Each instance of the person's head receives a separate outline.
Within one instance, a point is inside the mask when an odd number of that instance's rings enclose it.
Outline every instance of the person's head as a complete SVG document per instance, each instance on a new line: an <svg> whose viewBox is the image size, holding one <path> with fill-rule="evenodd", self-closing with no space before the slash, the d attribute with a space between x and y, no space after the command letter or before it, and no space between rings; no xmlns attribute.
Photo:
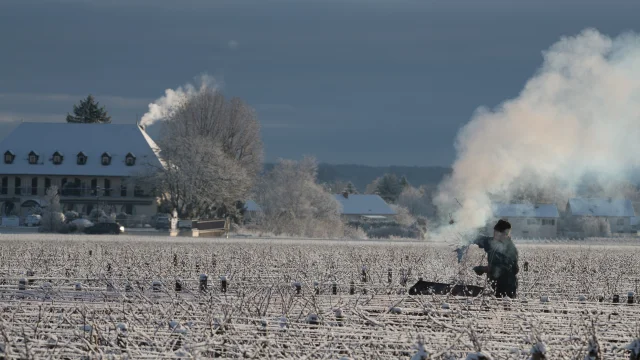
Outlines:
<svg viewBox="0 0 640 360"><path fill-rule="evenodd" d="M511 224L507 221L501 219L501 220L498 221L494 227L494 239L501 241L506 238L510 237L511 228Z"/></svg>

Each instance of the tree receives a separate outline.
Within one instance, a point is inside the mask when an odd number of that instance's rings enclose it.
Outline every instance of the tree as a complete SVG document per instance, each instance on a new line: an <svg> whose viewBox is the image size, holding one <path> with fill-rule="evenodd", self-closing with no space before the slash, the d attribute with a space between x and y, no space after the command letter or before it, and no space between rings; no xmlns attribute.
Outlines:
<svg viewBox="0 0 640 360"><path fill-rule="evenodd" d="M41 221L41 231L48 232L58 232L64 224L64 215L60 204L57 186L52 186L47 190L43 199L45 204Z"/></svg>
<svg viewBox="0 0 640 360"><path fill-rule="evenodd" d="M405 189L410 186L410 185L406 177L403 175L400 180L400 186L404 189Z"/></svg>
<svg viewBox="0 0 640 360"><path fill-rule="evenodd" d="M428 217L435 216L436 211L432 201L431 194L427 189L423 188L418 189L411 186L409 186L402 191L397 200L397 204L407 209L412 216L417 217Z"/></svg>
<svg viewBox="0 0 640 360"><path fill-rule="evenodd" d="M256 201L263 210L262 225L265 231L270 231L278 235L283 234L310 237L340 237L344 234L342 222L340 216L340 204L331 193L324 190L322 186L316 183L317 164L314 158L305 158L301 161L280 160L274 168L265 175L258 187Z"/></svg>
<svg viewBox="0 0 640 360"><path fill-rule="evenodd" d="M358 194L358 191L354 184L352 182L348 182L344 190L345 191L349 194Z"/></svg>
<svg viewBox="0 0 640 360"><path fill-rule="evenodd" d="M111 123L111 118L103 106L99 108L99 103L95 101L94 97L91 94L86 99L80 101L79 105L73 105L73 115L68 114L66 118L68 123Z"/></svg>
<svg viewBox="0 0 640 360"><path fill-rule="evenodd" d="M198 93L187 99L173 110L161 127L161 137L158 143L161 150L160 155L164 163L162 168L154 169L140 178L141 182L148 182L148 186L155 189L164 208L175 209L180 217L189 218L235 217L242 207L237 204L246 200L257 179L259 173L262 169L263 150L258 120L254 110L237 98L227 101L220 92L204 86Z"/></svg>
<svg viewBox="0 0 640 360"><path fill-rule="evenodd" d="M384 199L388 203L395 203L403 188L400 182L395 174L386 174L376 180L376 193Z"/></svg>

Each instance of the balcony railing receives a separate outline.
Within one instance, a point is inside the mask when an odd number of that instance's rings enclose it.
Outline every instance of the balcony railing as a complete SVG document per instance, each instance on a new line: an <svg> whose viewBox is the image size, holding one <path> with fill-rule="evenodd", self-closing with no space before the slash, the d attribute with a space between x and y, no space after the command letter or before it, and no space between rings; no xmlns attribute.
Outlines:
<svg viewBox="0 0 640 360"><path fill-rule="evenodd" d="M59 189L59 195L62 197L110 197L114 195L119 195L123 197L120 189L110 188L106 189L102 188L81 188L69 187L67 188ZM40 187L28 187L14 187L0 188L0 194L4 195L33 196L46 194L48 188ZM151 197L152 193L139 189L135 189L133 192L133 197L139 197L144 198Z"/></svg>

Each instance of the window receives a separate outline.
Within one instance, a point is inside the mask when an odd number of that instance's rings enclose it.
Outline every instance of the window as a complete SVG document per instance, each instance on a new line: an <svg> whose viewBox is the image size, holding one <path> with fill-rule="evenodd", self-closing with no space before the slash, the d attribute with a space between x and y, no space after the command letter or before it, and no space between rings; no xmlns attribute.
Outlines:
<svg viewBox="0 0 640 360"><path fill-rule="evenodd" d="M110 165L111 161L111 155L108 153L106 152L102 154L101 159L101 164L105 166Z"/></svg>
<svg viewBox="0 0 640 360"><path fill-rule="evenodd" d="M111 184L109 179L104 179L104 196L111 196Z"/></svg>
<svg viewBox="0 0 640 360"><path fill-rule="evenodd" d="M51 187L51 179L49 178L45 178L45 194Z"/></svg>
<svg viewBox="0 0 640 360"><path fill-rule="evenodd" d="M61 186L59 190L58 189L59 193L63 196L66 196L67 194L67 188L66 190L67 182L68 182L67 178L63 178L61 181Z"/></svg>
<svg viewBox="0 0 640 360"><path fill-rule="evenodd" d="M8 176L7 178L6 176L2 178L2 181L0 193L3 195L7 195L8 193Z"/></svg>
<svg viewBox="0 0 640 360"><path fill-rule="evenodd" d="M125 184L123 179L123 182L120 187L120 196L125 197L127 196L127 187L126 182Z"/></svg>
<svg viewBox="0 0 640 360"><path fill-rule="evenodd" d="M79 152L77 156L77 164L80 165L85 165L87 162L87 157L83 152Z"/></svg>
<svg viewBox="0 0 640 360"><path fill-rule="evenodd" d="M129 166L133 166L135 163L136 158L132 153L128 153L126 156L125 161L126 165Z"/></svg>
<svg viewBox="0 0 640 360"><path fill-rule="evenodd" d="M15 154L11 151L6 151L4 155L4 162L7 164L12 164L15 158Z"/></svg>
<svg viewBox="0 0 640 360"><path fill-rule="evenodd" d="M21 178L17 177L15 178L14 187L14 194L17 195L21 195Z"/></svg>
<svg viewBox="0 0 640 360"><path fill-rule="evenodd" d="M552 226L555 225L555 219L542 219L542 225Z"/></svg>
<svg viewBox="0 0 640 360"><path fill-rule="evenodd" d="M33 177L32 179L31 190L31 195L38 195L38 179L37 177Z"/></svg>
<svg viewBox="0 0 640 360"><path fill-rule="evenodd" d="M624 226L625 224L625 223L624 219L617 219L617 225L620 226Z"/></svg>
<svg viewBox="0 0 640 360"><path fill-rule="evenodd" d="M98 193L97 186L97 179L92 179L91 182L91 195L95 196L99 195Z"/></svg>
<svg viewBox="0 0 640 360"><path fill-rule="evenodd" d="M63 160L63 156L60 152L56 151L53 155L53 159L52 160L55 165L57 165L61 164Z"/></svg>
<svg viewBox="0 0 640 360"><path fill-rule="evenodd" d="M135 209L134 205L130 204L125 204L127 205L122 206L121 211L127 214L131 215L135 215Z"/></svg>
<svg viewBox="0 0 640 360"><path fill-rule="evenodd" d="M142 188L138 185L135 185L134 188L134 197L144 197L144 192Z"/></svg>
<svg viewBox="0 0 640 360"><path fill-rule="evenodd" d="M527 225L535 225L539 222L537 220L539 219L527 219Z"/></svg>
<svg viewBox="0 0 640 360"><path fill-rule="evenodd" d="M39 156L36 152L32 151L29 153L29 157L28 157L30 165L31 164L37 164L38 162Z"/></svg>

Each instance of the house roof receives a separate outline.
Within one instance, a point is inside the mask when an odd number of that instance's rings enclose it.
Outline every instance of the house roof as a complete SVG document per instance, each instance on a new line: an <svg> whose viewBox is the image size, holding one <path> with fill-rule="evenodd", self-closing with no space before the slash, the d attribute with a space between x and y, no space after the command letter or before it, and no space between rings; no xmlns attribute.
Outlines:
<svg viewBox="0 0 640 360"><path fill-rule="evenodd" d="M494 214L499 217L518 217L541 218L559 218L559 213L556 204L529 204L525 203L517 204L509 204L497 203L493 205L494 209Z"/></svg>
<svg viewBox="0 0 640 360"><path fill-rule="evenodd" d="M262 211L261 207L254 201L252 200L247 200L245 203L246 212L247 211L258 212Z"/></svg>
<svg viewBox="0 0 640 360"><path fill-rule="evenodd" d="M569 199L569 205L572 216L590 216L613 217L634 217L635 213L631 201L626 199L589 198L588 199L580 198Z"/></svg>
<svg viewBox="0 0 640 360"><path fill-rule="evenodd" d="M0 174L21 175L54 175L87 176L133 176L151 166L155 168L162 166L159 154L159 148L151 138L136 124L88 124L66 123L37 123L23 122L0 143L0 152L12 151L15 155L13 163L9 165L0 160ZM61 165L55 165L51 158L56 151L67 155ZM37 152L41 156L37 164L28 164L28 154L32 151ZM137 160L133 166L126 166L125 159L127 153L137 154ZM77 165L77 155L81 152L87 156L87 161L85 165ZM101 156L106 153L112 157L111 165L102 165Z"/></svg>
<svg viewBox="0 0 640 360"><path fill-rule="evenodd" d="M347 199L341 194L335 194L335 198L339 201L342 206L342 215L395 215L396 213L379 195L357 194L349 194Z"/></svg>

